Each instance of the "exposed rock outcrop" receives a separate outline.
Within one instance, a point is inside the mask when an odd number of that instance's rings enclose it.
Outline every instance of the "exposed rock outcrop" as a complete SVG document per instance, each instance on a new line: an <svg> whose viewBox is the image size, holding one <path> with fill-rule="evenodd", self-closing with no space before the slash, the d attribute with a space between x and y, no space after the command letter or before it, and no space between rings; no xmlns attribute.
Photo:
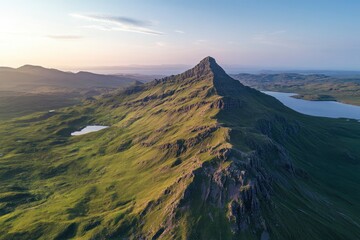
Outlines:
<svg viewBox="0 0 360 240"><path fill-rule="evenodd" d="M218 152L222 155L216 156L215 162L211 164L206 164L194 172L194 181L185 192L181 207L186 210L192 203L194 195L200 194L201 200L205 203L210 204L227 212L227 217L231 224L233 233L245 230L252 224L260 231L267 231L266 224L261 212L260 205L260 199L264 201L270 201L270 196L272 191L271 184L271 176L262 165L260 157L255 153L246 154L234 149L222 149Z"/></svg>

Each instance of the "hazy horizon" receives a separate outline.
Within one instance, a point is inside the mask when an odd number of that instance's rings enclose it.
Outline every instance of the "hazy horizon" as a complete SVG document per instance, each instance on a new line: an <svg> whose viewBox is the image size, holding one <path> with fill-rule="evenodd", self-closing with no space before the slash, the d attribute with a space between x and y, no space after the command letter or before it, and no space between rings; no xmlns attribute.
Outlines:
<svg viewBox="0 0 360 240"><path fill-rule="evenodd" d="M357 26L360 21L360 17L357 13L360 3L356 1L347 1L339 4L335 1L303 1L299 2L273 1L236 1L173 1L169 2L155 1L79 1L73 2L57 0L51 1L40 0L35 2L20 0L2 1L0 13L0 50L2 54L0 61L1 66L17 67L28 64L60 69L73 68L90 68L94 66L154 65L166 64L191 66L204 57L210 55L217 59L223 66L247 66L258 69L315 69L360 71L360 34Z"/></svg>
<svg viewBox="0 0 360 240"><path fill-rule="evenodd" d="M175 75L183 72L191 68L191 65L183 64L169 64L147 65L134 64L114 66L87 66L77 67L75 66L71 67L67 66L63 67L51 67L44 65L35 65L31 63L13 67L7 66L0 66L0 68L11 68L16 69L25 66L44 67L42 68L54 69L66 72L71 72L75 73L84 71L93 73L114 75L119 74L128 75L164 75L162 76L171 75ZM284 68L280 67L276 68L267 67L231 65L226 64L221 65L228 74L249 73L249 74L272 73L288 73L311 74L320 74L344 76L360 75L360 70L325 69L307 68Z"/></svg>

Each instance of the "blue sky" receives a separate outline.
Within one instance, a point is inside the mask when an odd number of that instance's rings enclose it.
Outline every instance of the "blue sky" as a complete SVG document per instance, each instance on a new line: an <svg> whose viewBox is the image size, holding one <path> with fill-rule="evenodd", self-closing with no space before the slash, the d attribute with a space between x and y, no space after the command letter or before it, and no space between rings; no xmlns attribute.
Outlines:
<svg viewBox="0 0 360 240"><path fill-rule="evenodd" d="M62 68L73 67L110 66L136 64L145 65L172 64L182 64L193 65L204 57L210 55L216 58L221 64L271 69L315 69L360 70L360 1L329 1L253 0L224 1L202 0L193 1L181 0L149 0L109 1L79 0L75 1L53 0L22 1L18 0L4 1L0 0L0 50L1 54L0 65L16 67L25 64L34 64Z"/></svg>

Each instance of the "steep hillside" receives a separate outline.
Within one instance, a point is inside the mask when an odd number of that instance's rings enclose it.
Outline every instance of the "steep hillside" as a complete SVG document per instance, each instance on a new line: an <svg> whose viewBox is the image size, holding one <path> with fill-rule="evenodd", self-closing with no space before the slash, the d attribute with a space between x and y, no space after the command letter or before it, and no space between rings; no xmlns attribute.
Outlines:
<svg viewBox="0 0 360 240"><path fill-rule="evenodd" d="M179 75L168 77L88 100L81 106L66 108L53 113L35 114L7 122L0 126L0 214L0 239L258 239L357 239L360 235L360 175L360 126L359 122L305 116L292 111L273 98L243 85L226 74L213 58L207 57L193 68ZM107 129L80 136L70 136L71 132L82 128L89 124L109 125Z"/></svg>

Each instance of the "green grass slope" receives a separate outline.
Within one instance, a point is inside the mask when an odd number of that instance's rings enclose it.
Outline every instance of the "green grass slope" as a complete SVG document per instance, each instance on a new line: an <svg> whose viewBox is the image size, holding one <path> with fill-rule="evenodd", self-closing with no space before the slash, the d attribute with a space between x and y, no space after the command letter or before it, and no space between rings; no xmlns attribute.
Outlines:
<svg viewBox="0 0 360 240"><path fill-rule="evenodd" d="M86 101L80 106L65 108L52 113L39 113L5 122L0 127L0 239L269 239L355 239L360 236L359 201L360 126L358 122L309 117L299 114L285 107L275 99L243 85L229 77L216 63L214 59L207 57L194 68L179 75L132 87ZM89 124L109 125L107 129L79 136L70 136L71 132L80 129Z"/></svg>
<svg viewBox="0 0 360 240"><path fill-rule="evenodd" d="M84 96L79 93L63 93L41 94L22 93L16 92L4 92L0 91L0 121L4 121L23 116L36 112L53 110L64 107L80 104L81 100Z"/></svg>

